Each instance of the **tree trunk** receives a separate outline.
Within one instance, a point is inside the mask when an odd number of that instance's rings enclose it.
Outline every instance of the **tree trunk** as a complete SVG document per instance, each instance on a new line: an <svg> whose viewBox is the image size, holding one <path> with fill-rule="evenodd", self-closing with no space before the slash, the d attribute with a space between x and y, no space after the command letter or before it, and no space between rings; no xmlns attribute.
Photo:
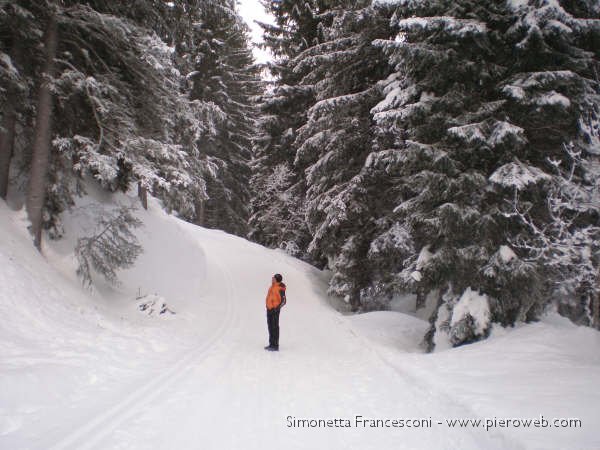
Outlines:
<svg viewBox="0 0 600 450"><path fill-rule="evenodd" d="M196 203L196 225L203 226L204 226L205 222L205 201L203 200L198 200Z"/></svg>
<svg viewBox="0 0 600 450"><path fill-rule="evenodd" d="M416 311L426 306L426 300L427 296L424 288L422 287L418 287L416 293L417 297L416 298Z"/></svg>
<svg viewBox="0 0 600 450"><path fill-rule="evenodd" d="M52 15L49 19L44 39L45 51L45 61L38 96L38 100L32 157L27 197L27 210L29 219L31 223L31 230L34 240L34 246L41 251L42 212L44 207L50 152L50 147L53 101L48 78L54 76L55 66L55 59L58 37L56 18Z"/></svg>
<svg viewBox="0 0 600 450"><path fill-rule="evenodd" d="M355 291L350 294L350 299L351 312L357 312L359 311L361 306L360 297L359 291Z"/></svg>
<svg viewBox="0 0 600 450"><path fill-rule="evenodd" d="M592 326L600 331L600 268L599 268L596 279L596 287L592 303Z"/></svg>
<svg viewBox="0 0 600 450"><path fill-rule="evenodd" d="M138 196L141 202L144 209L147 210L148 208L147 191L146 186L145 188L139 180L138 182Z"/></svg>
<svg viewBox="0 0 600 450"><path fill-rule="evenodd" d="M3 131L0 131L0 198L6 199L9 180L9 172L10 164L13 153L15 135L16 117L16 97L13 91L9 89L4 110L3 121L2 125Z"/></svg>

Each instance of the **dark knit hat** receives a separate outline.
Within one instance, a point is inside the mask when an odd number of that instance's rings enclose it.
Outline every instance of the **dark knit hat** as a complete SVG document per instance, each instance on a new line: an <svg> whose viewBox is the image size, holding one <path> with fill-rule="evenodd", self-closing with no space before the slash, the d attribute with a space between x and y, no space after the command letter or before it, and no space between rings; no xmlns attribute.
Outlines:
<svg viewBox="0 0 600 450"><path fill-rule="evenodd" d="M282 280L282 275L280 274L275 274L274 277L277 282L281 282Z"/></svg>

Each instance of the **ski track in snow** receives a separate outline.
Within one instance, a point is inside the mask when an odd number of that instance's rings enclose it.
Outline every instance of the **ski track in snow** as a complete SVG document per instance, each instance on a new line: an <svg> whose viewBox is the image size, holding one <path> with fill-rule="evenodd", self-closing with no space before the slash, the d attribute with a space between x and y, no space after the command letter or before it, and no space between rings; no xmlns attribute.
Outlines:
<svg viewBox="0 0 600 450"><path fill-rule="evenodd" d="M177 360L167 369L149 382L143 385L107 411L99 415L49 449L54 450L77 449L85 450L104 447L98 447L102 440L112 432L120 425L147 408L172 386L173 386L195 366L200 364L213 349L217 341L230 331L237 317L236 310L233 306L233 298L230 280L231 276L228 271L220 267L220 273L226 277L226 283L228 287L227 308L225 315L219 327L206 342L201 343L196 347Z"/></svg>

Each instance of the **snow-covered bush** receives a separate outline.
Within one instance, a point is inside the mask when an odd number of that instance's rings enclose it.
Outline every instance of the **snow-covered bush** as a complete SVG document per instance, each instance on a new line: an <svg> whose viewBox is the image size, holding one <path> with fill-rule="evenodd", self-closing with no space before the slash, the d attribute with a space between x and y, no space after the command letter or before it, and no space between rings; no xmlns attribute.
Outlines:
<svg viewBox="0 0 600 450"><path fill-rule="evenodd" d="M492 317L489 297L468 287L460 294L455 293L452 286L439 296L437 308L430 319L431 326L424 340L424 345L428 351L441 350L474 342L482 339L488 336L491 330Z"/></svg>

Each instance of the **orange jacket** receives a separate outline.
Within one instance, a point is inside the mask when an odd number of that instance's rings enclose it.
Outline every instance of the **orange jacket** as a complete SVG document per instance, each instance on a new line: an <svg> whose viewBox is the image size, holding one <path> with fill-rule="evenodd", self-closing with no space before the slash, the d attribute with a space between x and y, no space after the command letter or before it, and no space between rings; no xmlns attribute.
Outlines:
<svg viewBox="0 0 600 450"><path fill-rule="evenodd" d="M279 307L282 303L285 304L285 293L286 287L284 283L273 282L268 291L266 298L266 305L267 309L274 309Z"/></svg>

